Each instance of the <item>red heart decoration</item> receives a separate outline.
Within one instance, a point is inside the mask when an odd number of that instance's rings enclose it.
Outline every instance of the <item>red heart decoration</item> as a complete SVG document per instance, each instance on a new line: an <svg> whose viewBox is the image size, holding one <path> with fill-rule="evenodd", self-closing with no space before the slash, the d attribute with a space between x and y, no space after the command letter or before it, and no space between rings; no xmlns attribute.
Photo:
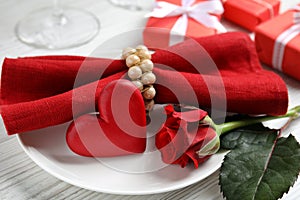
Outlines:
<svg viewBox="0 0 300 200"><path fill-rule="evenodd" d="M107 157L125 155L144 152L146 147L146 116L144 102L143 98L138 88L131 83L130 81L121 79L110 83L101 92L98 103L99 113L101 114L88 114L81 116L73 121L68 128L66 138L67 144L72 151L82 156L95 157Z"/></svg>

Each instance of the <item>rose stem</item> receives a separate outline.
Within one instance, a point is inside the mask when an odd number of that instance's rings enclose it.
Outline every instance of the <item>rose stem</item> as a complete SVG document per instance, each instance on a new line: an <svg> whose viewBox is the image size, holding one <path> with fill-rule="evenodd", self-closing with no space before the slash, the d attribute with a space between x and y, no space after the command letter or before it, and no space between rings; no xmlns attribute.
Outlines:
<svg viewBox="0 0 300 200"><path fill-rule="evenodd" d="M239 128L254 124L258 123L272 120L277 119L289 117L289 118L294 119L298 118L300 115L300 106L296 106L288 111L285 115L277 116L269 116L259 117L241 120L237 121L227 122L219 125L213 124L212 124L215 128L216 129L218 134L221 135L228 132L233 130Z"/></svg>

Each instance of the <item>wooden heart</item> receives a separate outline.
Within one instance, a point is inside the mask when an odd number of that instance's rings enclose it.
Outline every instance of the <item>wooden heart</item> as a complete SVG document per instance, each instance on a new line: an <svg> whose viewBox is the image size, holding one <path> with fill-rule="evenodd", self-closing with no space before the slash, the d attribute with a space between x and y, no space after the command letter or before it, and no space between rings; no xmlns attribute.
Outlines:
<svg viewBox="0 0 300 200"><path fill-rule="evenodd" d="M73 121L68 128L66 138L67 144L72 151L82 156L95 157L110 157L144 152L146 147L146 116L143 98L139 90L130 81L121 79L110 83L101 92L98 102L99 114L88 114L81 116Z"/></svg>

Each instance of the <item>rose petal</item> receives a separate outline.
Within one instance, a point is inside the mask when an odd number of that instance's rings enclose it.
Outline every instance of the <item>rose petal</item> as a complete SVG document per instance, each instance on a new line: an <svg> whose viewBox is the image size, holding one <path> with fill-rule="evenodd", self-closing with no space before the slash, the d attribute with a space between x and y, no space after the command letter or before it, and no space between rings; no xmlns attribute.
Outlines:
<svg viewBox="0 0 300 200"><path fill-rule="evenodd" d="M190 150L186 152L186 154L193 163L194 164L194 168L198 168L199 166L199 164L203 163L208 160L211 156L211 155L206 156L201 158L197 155L199 154L196 154L194 150Z"/></svg>
<svg viewBox="0 0 300 200"><path fill-rule="evenodd" d="M178 164L182 167L185 167L189 162L193 163L195 168L198 168L200 163L202 163L208 159L212 155L205 155L204 157L200 157L197 153L202 147L209 143L209 141L215 138L216 134L215 130L210 127L209 124L203 124L199 125L199 123L203 118L207 116L207 112L200 109L194 109L183 112L177 112L172 105L169 105L164 108L167 114L167 119L163 127L156 137L156 144L157 148L161 151L163 161L166 163Z"/></svg>
<svg viewBox="0 0 300 200"><path fill-rule="evenodd" d="M197 122L202 120L203 118L207 116L207 112L200 109L197 109L193 110L185 112L180 113L180 117L181 119L186 121L189 122Z"/></svg>

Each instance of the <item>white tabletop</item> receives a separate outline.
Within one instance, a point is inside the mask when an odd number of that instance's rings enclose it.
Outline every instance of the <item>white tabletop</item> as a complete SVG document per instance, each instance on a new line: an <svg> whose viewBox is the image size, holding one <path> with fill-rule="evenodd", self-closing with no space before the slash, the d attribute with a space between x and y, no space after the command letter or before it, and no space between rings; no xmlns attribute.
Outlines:
<svg viewBox="0 0 300 200"><path fill-rule="evenodd" d="M182 189L165 193L151 195L137 196L125 196L100 193L87 190L66 183L54 177L43 170L32 161L24 152L18 143L15 136L6 136L3 126L0 129L0 200L49 199L112 199L116 200L127 199L139 200L144 199L198 199L213 200L223 199L218 184L218 171L202 181ZM55 50L35 49L20 42L16 37L14 31L15 24L24 16L33 10L46 6L51 5L51 1L33 0L0 0L0 65L5 57L13 57L35 55L48 55L52 54L79 55L88 56L98 45L122 31L128 31L137 28L141 28L145 26L146 20L143 16L148 11L131 11L116 7L111 4L106 0L61 0L62 4L85 9L95 14L101 20L101 30L99 34L92 42L77 48L62 50ZM280 74L286 82L288 86L290 98L290 105L300 105L299 97L300 83L284 75ZM283 199L288 200L300 199L300 181L298 181L290 191ZM282 0L281 12L297 4L300 0ZM300 130L299 120L291 124L287 131L291 131ZM230 23L223 21L229 30L239 30L246 31L236 27Z"/></svg>

